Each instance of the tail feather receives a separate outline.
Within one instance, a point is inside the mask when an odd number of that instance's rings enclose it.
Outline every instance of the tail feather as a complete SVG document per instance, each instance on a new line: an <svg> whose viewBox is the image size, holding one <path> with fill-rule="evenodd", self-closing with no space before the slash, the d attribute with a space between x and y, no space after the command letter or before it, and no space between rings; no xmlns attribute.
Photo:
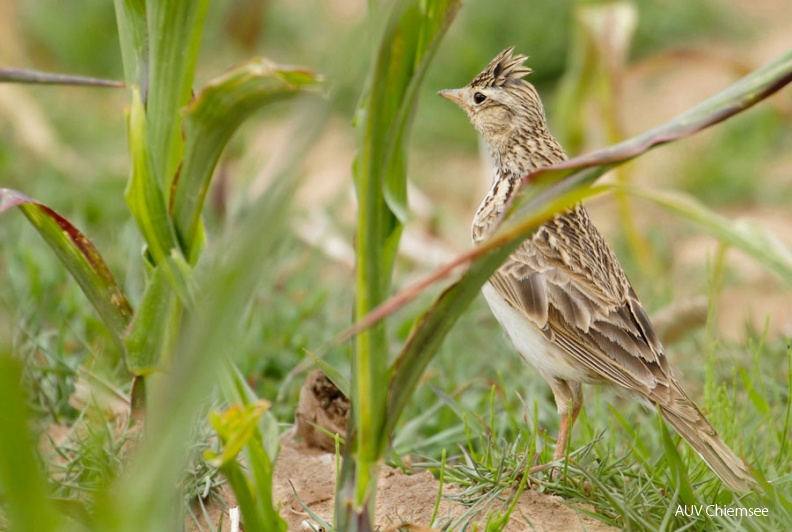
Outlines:
<svg viewBox="0 0 792 532"><path fill-rule="evenodd" d="M674 386L671 400L665 405L659 405L663 417L698 453L707 464L731 489L739 491L749 491L752 487L756 486L756 482L741 459L724 443L710 423L693 403L678 386Z"/></svg>

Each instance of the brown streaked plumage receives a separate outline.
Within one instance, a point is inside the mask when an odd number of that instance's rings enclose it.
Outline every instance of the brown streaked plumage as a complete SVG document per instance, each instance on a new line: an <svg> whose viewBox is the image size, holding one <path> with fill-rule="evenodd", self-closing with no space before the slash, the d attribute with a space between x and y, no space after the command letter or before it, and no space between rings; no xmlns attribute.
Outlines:
<svg viewBox="0 0 792 532"><path fill-rule="evenodd" d="M584 207L579 205L544 224L512 254L482 289L491 309L524 359L532 365L551 386L562 421L554 458L563 458L570 432L582 404L582 383L611 384L645 403L658 406L664 418L697 451L716 474L734 490L748 490L755 482L744 463L730 450L674 378L661 345L646 314L612 250L592 224ZM512 56L513 48L504 49L467 87L438 93L465 109L474 127L487 140L496 169L491 189L480 205L473 222L472 235L476 244L490 236L511 195L517 191L521 177L535 169L567 159L563 149L548 131L542 103L533 86L522 78L532 71L523 65L525 55Z"/></svg>

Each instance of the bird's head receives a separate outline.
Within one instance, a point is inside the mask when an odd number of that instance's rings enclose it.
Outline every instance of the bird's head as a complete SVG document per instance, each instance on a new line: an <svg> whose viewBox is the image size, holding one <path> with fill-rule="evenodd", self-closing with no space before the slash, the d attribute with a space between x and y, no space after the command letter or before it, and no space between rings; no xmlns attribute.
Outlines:
<svg viewBox="0 0 792 532"><path fill-rule="evenodd" d="M523 55L512 56L513 46L504 50L493 59L490 64L465 87L458 89L439 91L439 95L455 103L466 111L472 124L484 137L494 152L520 141L520 136L529 138L546 134L546 122L541 101L533 86L522 78L533 71L522 64L528 58Z"/></svg>

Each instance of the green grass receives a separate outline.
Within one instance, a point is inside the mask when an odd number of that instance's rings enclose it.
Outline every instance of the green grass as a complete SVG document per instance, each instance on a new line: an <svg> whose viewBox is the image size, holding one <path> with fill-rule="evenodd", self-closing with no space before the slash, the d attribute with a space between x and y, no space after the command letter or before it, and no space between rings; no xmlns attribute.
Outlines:
<svg viewBox="0 0 792 532"><path fill-rule="evenodd" d="M752 337L753 356L729 366L724 379L714 377L724 365L721 356L704 357L704 350L692 351L684 358L691 362L681 367L687 384L703 380L711 391L705 401L699 393L692 393L726 441L769 478L780 478L774 490L736 497L723 490L718 479L681 439L674 435L672 448L664 446L663 426L657 414L635 403L594 387L587 388L585 409L573 433L570 458L555 479L542 472L531 475L534 489L563 496L568 502L591 505L594 517L619 528L678 530L690 528L705 530L714 526L726 530L781 530L792 516L790 475L789 429L792 380L779 379L779 373L788 379L790 368L790 351L780 341L773 346L758 346L760 338ZM455 523L454 530L470 519L483 519L493 497L508 502L528 465L550 462L558 421L553 402L542 392L540 380L529 368L511 372L488 393L481 377L474 377L476 366L474 358L458 361L458 366L471 368L463 394L443 398L456 417L446 429L463 422L466 434L449 437L444 480L464 487L463 493L453 498L471 507L470 513ZM670 463L681 458L697 504L717 504L740 507L764 507L770 512L767 518L740 519L674 516L672 510L683 501L673 492ZM437 472L441 466L436 452L421 464ZM496 365L505 365L517 355L505 352L502 357L486 357ZM529 395L523 391L539 384L540 389ZM525 403L511 399L517 392L524 396ZM462 455L453 448L461 443Z"/></svg>

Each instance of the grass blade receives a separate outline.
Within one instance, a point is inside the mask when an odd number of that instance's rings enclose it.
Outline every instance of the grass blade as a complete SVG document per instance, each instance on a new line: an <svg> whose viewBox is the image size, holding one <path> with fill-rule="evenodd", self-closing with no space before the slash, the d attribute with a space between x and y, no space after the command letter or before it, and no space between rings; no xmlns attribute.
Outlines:
<svg viewBox="0 0 792 532"><path fill-rule="evenodd" d="M273 501L272 480L279 447L279 433L277 420L268 409L261 413L251 436L247 441L244 448L245 462L252 473L252 479L245 476L247 481L246 486L251 486L256 495L255 502L257 508L255 512L263 521L268 523L266 530L285 530L285 524L279 516ZM227 402L247 408L260 403L235 365L229 360L221 377L220 387ZM245 513L244 506L240 499L240 505ZM239 487L244 490L244 485Z"/></svg>
<svg viewBox="0 0 792 532"><path fill-rule="evenodd" d="M140 303L124 340L127 356L127 369L135 375L146 376L161 368L170 359L178 337L178 326L181 320L180 306L175 294L167 280L162 268L156 267L150 276Z"/></svg>
<svg viewBox="0 0 792 532"><path fill-rule="evenodd" d="M405 151L416 102L417 95L427 69L441 40L461 6L460 0L441 0L422 6L415 4L406 5L398 30L394 35L391 46L381 49L377 72L374 79L372 93L383 95L385 100L401 102L393 116L383 116L381 126L387 137L384 169L386 173L384 183L383 195L389 208L403 224L408 218L406 167L406 155ZM403 59L413 57L412 63Z"/></svg>
<svg viewBox="0 0 792 532"><path fill-rule="evenodd" d="M22 380L22 369L19 363L5 354L0 354L0 403L4 406L0 410L0 424L3 428L0 438L0 485L3 489L3 509L13 525L11 529L21 532L49 532L57 529L58 516L49 498L46 484L39 469L34 451L35 444L29 432L30 422L27 410L26 393L19 387Z"/></svg>
<svg viewBox="0 0 792 532"><path fill-rule="evenodd" d="M129 134L130 151L132 158L132 171L125 193L127 203L148 245L148 249L155 265L162 268L172 286L183 302L190 304L194 301L194 283L190 269L181 255L174 229L169 216L162 188L155 178L150 154L147 148L151 139L146 138L147 122L142 101L138 89L133 89L128 128Z"/></svg>
<svg viewBox="0 0 792 532"><path fill-rule="evenodd" d="M406 213L406 160L405 147L418 88L437 44L450 23L459 4L457 0L430 2L403 0L392 6L358 112L359 135L358 142L359 150L353 167L359 208L357 227L355 317L359 320L386 299L390 290L393 265ZM354 449L354 476L343 476L337 487L337 500L342 501L341 493L354 491L354 499L345 507L339 506L336 525L340 529L358 530L371 528L378 470L388 442L386 427L386 383L389 377L385 324L379 324L355 338L351 400L357 442L350 442L349 449ZM345 486L346 481L354 482L354 486Z"/></svg>

